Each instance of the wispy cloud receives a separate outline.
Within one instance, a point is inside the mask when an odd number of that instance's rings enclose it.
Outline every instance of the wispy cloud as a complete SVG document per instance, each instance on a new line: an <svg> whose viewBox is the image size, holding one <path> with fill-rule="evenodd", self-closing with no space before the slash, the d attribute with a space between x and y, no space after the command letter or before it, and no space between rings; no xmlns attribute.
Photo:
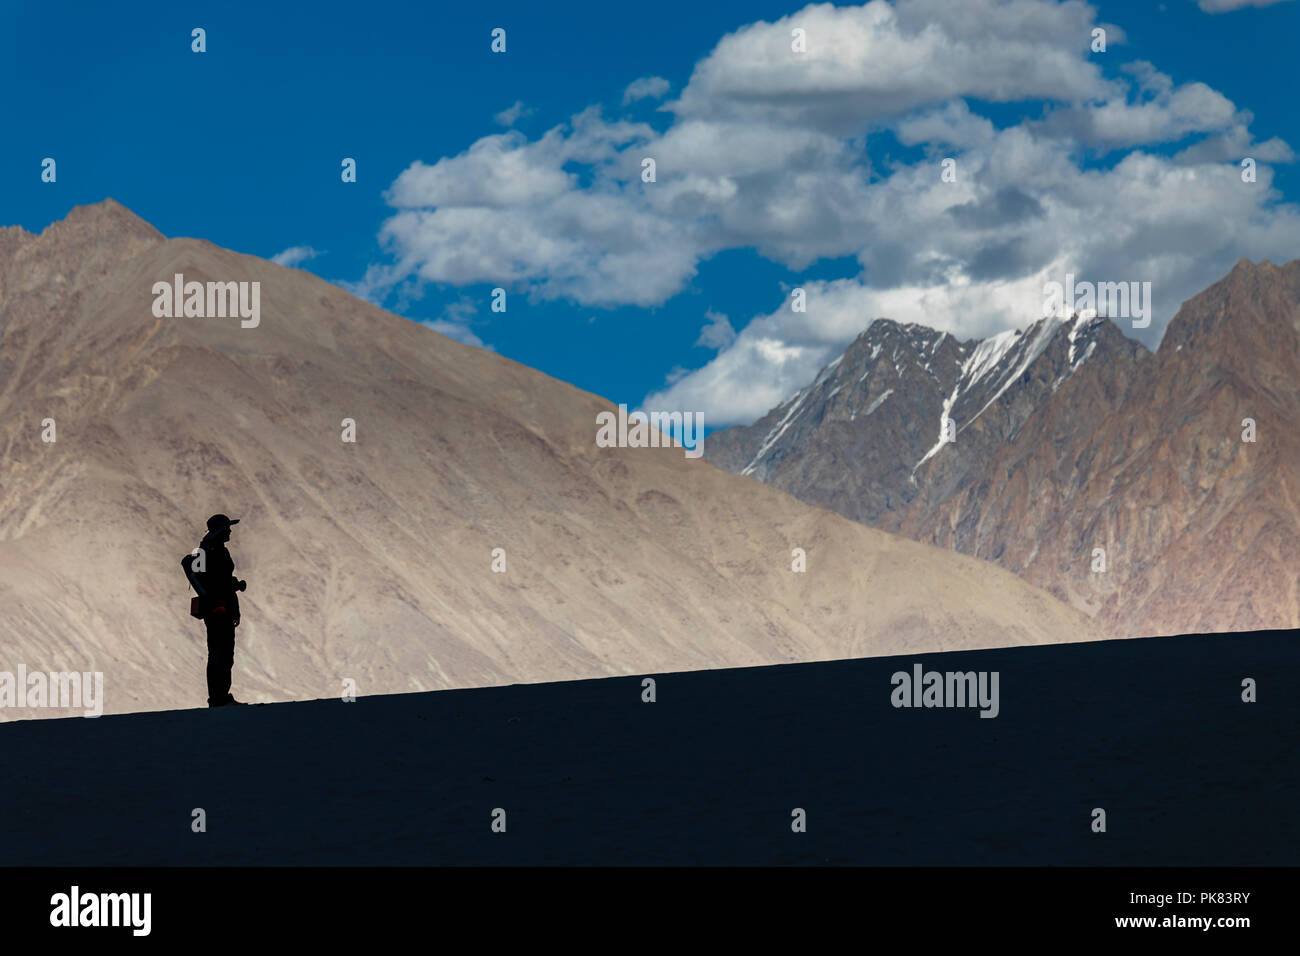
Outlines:
<svg viewBox="0 0 1300 956"><path fill-rule="evenodd" d="M1274 5L1281 2L1286 2L1286 0L1198 0L1198 5L1201 10L1208 13L1220 13L1233 11L1249 7L1261 8Z"/></svg>
<svg viewBox="0 0 1300 956"><path fill-rule="evenodd" d="M494 115L494 121L501 126L511 127L520 119L536 111L534 109L526 107L523 101L516 101L513 105Z"/></svg>
<svg viewBox="0 0 1300 956"><path fill-rule="evenodd" d="M295 267L323 254L309 246L295 246L286 249L272 257L271 261L284 267Z"/></svg>
<svg viewBox="0 0 1300 956"><path fill-rule="evenodd" d="M710 311L705 312L706 325L702 328L696 345L718 350L728 347L735 341L736 334L726 315Z"/></svg>
<svg viewBox="0 0 1300 956"><path fill-rule="evenodd" d="M435 319L417 320L419 324L438 332L464 344L495 351L493 347L485 343L470 327L473 319L479 308L469 299L463 297L445 306L440 317Z"/></svg>
<svg viewBox="0 0 1300 956"><path fill-rule="evenodd" d="M642 99L661 99L669 90L671 85L666 78L655 76L638 78L628 85L623 93L622 104L626 105Z"/></svg>
<svg viewBox="0 0 1300 956"><path fill-rule="evenodd" d="M486 348L490 351L496 351L484 343L482 339L467 327L447 320L435 319L437 320L423 320L417 323L464 344L479 347Z"/></svg>

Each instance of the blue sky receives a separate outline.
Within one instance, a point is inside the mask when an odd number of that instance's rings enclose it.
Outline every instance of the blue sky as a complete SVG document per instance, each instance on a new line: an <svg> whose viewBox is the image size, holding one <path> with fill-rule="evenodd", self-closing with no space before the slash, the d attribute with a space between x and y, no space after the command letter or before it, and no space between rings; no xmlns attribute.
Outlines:
<svg viewBox="0 0 1300 956"><path fill-rule="evenodd" d="M315 251L296 266L616 402L704 412L708 425L752 420L805 383L877 314L921 322L971 338L1034 320L1043 277L1068 268L1089 279L1154 281L1157 322L1139 337L1153 346L1180 301L1221 276L1240 256L1286 261L1300 254L1294 73L1300 2L1208 13L1191 0L1063 5L1043 0L878 0L866 7L671 1L650 4L399 4L135 3L124 5L0 5L0 222L38 231L76 206L113 196L170 236L195 236L267 259L298 247ZM809 290L809 312L794 316L785 303L791 286ZM1246 155L1258 158L1258 182L1242 185L1236 164ZM340 182L341 158L357 158L358 182ZM940 183L939 163L955 157L959 182ZM490 312L490 290L508 289L508 311ZM657 182L640 182L642 157L656 157ZM792 26L807 31L802 59L789 49ZM1089 29L1107 29L1107 51L1091 52ZM191 53L191 28L206 29L207 53ZM40 162L55 157L58 182L41 183ZM490 52L492 28L506 29L506 53Z"/></svg>

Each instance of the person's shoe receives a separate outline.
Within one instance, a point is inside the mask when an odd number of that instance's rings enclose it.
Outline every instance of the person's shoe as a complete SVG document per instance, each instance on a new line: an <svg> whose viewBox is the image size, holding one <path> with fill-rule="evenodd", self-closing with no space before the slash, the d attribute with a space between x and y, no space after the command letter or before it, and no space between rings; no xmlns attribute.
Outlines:
<svg viewBox="0 0 1300 956"><path fill-rule="evenodd" d="M245 702L237 701L232 695L228 695L225 699L215 702L209 701L209 707L211 708L236 705L245 705Z"/></svg>

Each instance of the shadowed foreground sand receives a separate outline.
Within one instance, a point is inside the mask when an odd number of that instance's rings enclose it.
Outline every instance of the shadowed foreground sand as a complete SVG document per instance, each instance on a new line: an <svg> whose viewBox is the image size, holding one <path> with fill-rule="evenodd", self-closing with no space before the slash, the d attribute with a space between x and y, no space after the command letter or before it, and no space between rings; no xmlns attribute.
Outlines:
<svg viewBox="0 0 1300 956"><path fill-rule="evenodd" d="M1221 636L1190 636L658 675L656 704L642 703L638 677L195 711L11 723L0 728L9 779L0 792L0 865L407 864L835 864L1243 865L1300 863L1300 834L1293 808L1300 785L1300 643L1295 632L1256 632ZM935 670L998 670L1001 713L982 720L975 710L893 708L889 675L918 661ZM1258 682L1259 703L1241 703L1240 680L1248 675ZM1089 832L1094 807L1108 811L1108 833ZM807 810L807 833L791 833L791 810ZM190 832L191 810L206 810L207 833ZM506 809L507 833L490 831L493 808Z"/></svg>

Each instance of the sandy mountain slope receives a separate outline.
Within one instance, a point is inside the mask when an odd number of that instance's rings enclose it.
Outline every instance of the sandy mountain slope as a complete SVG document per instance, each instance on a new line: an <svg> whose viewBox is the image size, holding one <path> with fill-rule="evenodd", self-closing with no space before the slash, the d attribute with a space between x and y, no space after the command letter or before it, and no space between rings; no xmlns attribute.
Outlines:
<svg viewBox="0 0 1300 956"><path fill-rule="evenodd" d="M321 279L193 239L168 240L114 201L77 209L38 236L10 228L0 237L0 669L103 671L107 713L203 705L203 626L190 618L180 557L197 544L207 514L222 511L241 518L230 549L248 586L237 644L235 695L263 701L338 696L349 677L364 694L1090 639L1099 636L1084 615L991 564L867 528L674 449L596 447L596 415L611 404L488 351L466 346L365 303ZM238 318L154 318L152 286L177 274L189 281L260 281L261 325L243 329ZM807 573L791 572L793 548L807 550ZM356 443L340 440L345 417L356 422ZM67 712L0 710L0 719ZM505 550L506 573L491 570L495 548ZM41 441L46 418L55 419L57 441Z"/></svg>

